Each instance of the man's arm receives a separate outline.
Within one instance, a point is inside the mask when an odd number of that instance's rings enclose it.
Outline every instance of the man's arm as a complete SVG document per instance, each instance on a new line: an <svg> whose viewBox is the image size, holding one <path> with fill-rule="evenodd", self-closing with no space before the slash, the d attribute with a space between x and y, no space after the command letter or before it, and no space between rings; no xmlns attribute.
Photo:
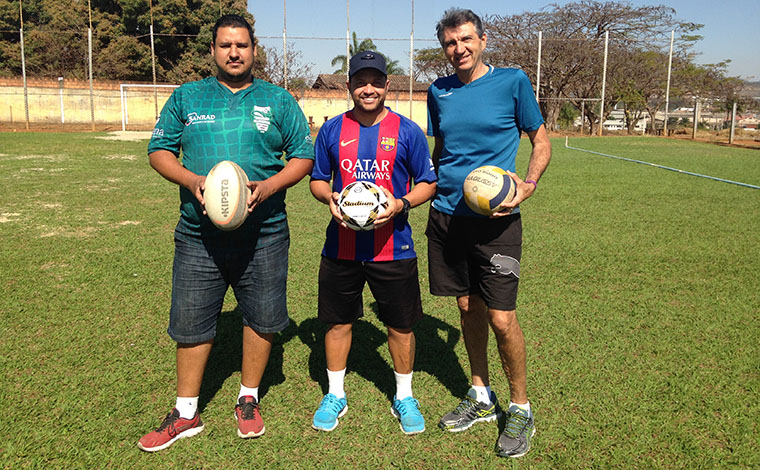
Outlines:
<svg viewBox="0 0 760 470"><path fill-rule="evenodd" d="M422 204L428 200L434 195L436 188L436 183L421 182L415 184L411 191L402 198L409 200L410 208L415 207ZM387 209L379 215L375 222L375 227L380 227L395 217L403 211L403 203L400 198L396 199L386 187L381 188L386 195L389 204Z"/></svg>
<svg viewBox="0 0 760 470"><path fill-rule="evenodd" d="M248 186L252 192L248 200L249 212L251 212L259 205L275 193L293 186L305 176L311 172L314 163L312 159L294 157L288 160L284 168L274 175L262 181L249 181Z"/></svg>
<svg viewBox="0 0 760 470"><path fill-rule="evenodd" d="M500 216L509 215L512 209L531 196L536 189L534 184L525 182L529 179L537 183L548 166L551 158L551 144L545 126L542 124L538 129L527 133L533 146L530 158L528 170L525 181L521 179L516 174L509 172L516 184L516 194L512 201L502 205L506 210L499 211L494 216Z"/></svg>
<svg viewBox="0 0 760 470"><path fill-rule="evenodd" d="M151 166L162 176L166 179L187 189L198 199L202 206L205 204L202 193L205 188L205 176L195 174L181 165L174 153L167 150L158 150L149 154L149 161Z"/></svg>

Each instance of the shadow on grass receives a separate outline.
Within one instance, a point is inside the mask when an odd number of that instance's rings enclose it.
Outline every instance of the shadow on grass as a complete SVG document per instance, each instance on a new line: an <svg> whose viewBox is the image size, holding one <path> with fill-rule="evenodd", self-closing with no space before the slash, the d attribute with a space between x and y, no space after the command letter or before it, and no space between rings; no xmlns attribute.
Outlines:
<svg viewBox="0 0 760 470"><path fill-rule="evenodd" d="M199 400L199 411L203 411L208 403L213 399L228 378L241 371L242 351L242 330L243 326L241 314L236 310L223 312L218 319L216 337L209 356L201 388ZM292 320L286 329L275 335L273 344L269 359L259 390L259 398L263 399L270 388L284 382L285 378L283 371L283 357L284 345L294 337L298 329Z"/></svg>
<svg viewBox="0 0 760 470"><path fill-rule="evenodd" d="M469 388L469 380L462 369L454 349L460 337L459 330L438 319L425 315L414 328L417 347L414 370L426 372L435 377L456 397L464 396ZM353 325L352 345L347 364L348 371L356 373L373 384L391 400L395 393L395 380L392 366L379 352L380 348L387 348L387 332L365 320L359 319ZM298 335L302 342L311 349L309 360L309 370L311 379L317 382L325 394L328 389L324 348L324 336L328 326L315 318L303 321L298 328ZM377 305L374 301L370 306L376 316Z"/></svg>

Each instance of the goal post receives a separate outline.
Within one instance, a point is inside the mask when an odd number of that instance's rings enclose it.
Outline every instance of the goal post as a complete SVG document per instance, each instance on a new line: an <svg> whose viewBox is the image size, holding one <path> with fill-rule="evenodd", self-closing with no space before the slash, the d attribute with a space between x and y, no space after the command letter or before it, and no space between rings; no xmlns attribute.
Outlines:
<svg viewBox="0 0 760 470"><path fill-rule="evenodd" d="M120 91L122 126L122 131L125 131L131 120L134 123L155 123L155 110L158 105L156 99L163 99L164 103L169 96L172 90L180 86L178 85L162 85L121 83L119 87Z"/></svg>

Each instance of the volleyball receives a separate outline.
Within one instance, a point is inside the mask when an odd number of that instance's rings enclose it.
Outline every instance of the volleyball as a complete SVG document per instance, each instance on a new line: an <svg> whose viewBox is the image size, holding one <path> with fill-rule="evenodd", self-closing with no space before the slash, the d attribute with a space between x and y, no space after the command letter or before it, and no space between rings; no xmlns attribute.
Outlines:
<svg viewBox="0 0 760 470"><path fill-rule="evenodd" d="M469 173L465 180L463 185L464 197L465 202L471 210L482 215L489 216L496 212L502 204L511 201L515 195L516 189L515 183L505 170L495 166L482 166Z"/></svg>

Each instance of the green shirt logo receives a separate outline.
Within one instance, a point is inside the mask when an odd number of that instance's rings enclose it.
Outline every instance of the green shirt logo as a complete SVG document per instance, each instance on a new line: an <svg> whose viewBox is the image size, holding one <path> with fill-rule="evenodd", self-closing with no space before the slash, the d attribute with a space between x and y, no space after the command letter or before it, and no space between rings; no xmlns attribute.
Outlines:
<svg viewBox="0 0 760 470"><path fill-rule="evenodd" d="M271 120L271 107L267 106L265 107L255 106L254 104L253 114L253 120L257 128L260 133L264 133L268 130Z"/></svg>

